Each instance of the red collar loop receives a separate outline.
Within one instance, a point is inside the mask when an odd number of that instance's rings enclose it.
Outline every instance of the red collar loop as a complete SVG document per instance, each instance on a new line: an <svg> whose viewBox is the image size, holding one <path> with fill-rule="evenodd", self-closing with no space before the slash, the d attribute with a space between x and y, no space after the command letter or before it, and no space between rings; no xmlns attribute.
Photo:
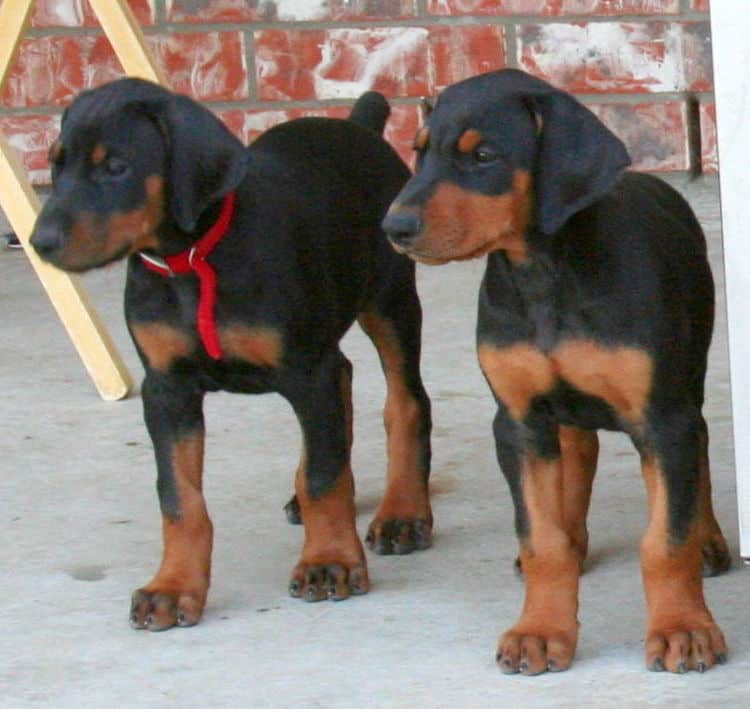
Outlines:
<svg viewBox="0 0 750 709"><path fill-rule="evenodd" d="M200 293L197 317L197 326L203 345L210 357L218 360L223 356L219 340L215 317L216 291L216 274L206 258L228 231L234 213L236 197L234 192L230 192L224 198L218 219L204 235L188 249L175 255L162 258L143 252L138 254L144 264L148 269L166 277L170 277L191 272L195 272L199 279Z"/></svg>

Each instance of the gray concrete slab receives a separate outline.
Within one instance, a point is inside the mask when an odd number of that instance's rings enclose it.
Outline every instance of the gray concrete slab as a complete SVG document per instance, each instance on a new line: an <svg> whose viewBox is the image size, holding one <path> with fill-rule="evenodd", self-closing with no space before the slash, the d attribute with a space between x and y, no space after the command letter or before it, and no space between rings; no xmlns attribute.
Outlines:
<svg viewBox="0 0 750 709"><path fill-rule="evenodd" d="M719 321L711 354L706 410L710 428L715 506L736 560L731 573L706 582L707 598L731 645L730 662L703 675L676 676L646 672L643 665L644 607L637 548L646 520L646 500L635 454L625 436L605 434L590 518L591 557L581 585L581 633L576 663L569 672L532 678L502 676L493 664L497 637L519 614L523 588L511 569L516 550L509 495L495 460L490 427L494 406L477 367L473 342L476 292L483 268L481 262L418 270L425 313L424 376L433 401L435 423L433 493L436 532L434 548L405 557L369 557L372 593L340 603L305 604L286 595L287 579L301 547L302 529L288 526L280 509L291 492L300 441L296 421L282 398L212 394L207 403L206 495L216 531L213 582L205 617L198 627L156 634L132 631L126 623L130 591L151 578L160 555L160 521L154 486L154 465L137 395L117 404L100 401L22 253L3 250L0 254L0 561L0 705L4 707L267 707L630 706L747 706L750 701L750 612L747 569L739 563L723 294L719 288ZM363 535L383 487L384 443L380 409L385 391L374 352L357 329L345 339L344 348L354 363L355 457L360 531ZM84 277L93 299L138 379L141 373L121 315L123 270L119 265ZM678 180L707 228L717 283L722 282L717 182L709 177L693 183Z"/></svg>

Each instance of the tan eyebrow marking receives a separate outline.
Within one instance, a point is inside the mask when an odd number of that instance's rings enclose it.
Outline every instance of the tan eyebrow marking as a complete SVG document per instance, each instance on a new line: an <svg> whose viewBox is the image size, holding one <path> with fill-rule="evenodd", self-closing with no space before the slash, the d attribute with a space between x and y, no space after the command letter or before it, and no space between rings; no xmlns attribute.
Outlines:
<svg viewBox="0 0 750 709"><path fill-rule="evenodd" d="M427 146L429 142L429 129L426 127L422 127L424 128L419 129L415 137L414 142L414 148L418 150L424 150Z"/></svg>
<svg viewBox="0 0 750 709"><path fill-rule="evenodd" d="M107 150L105 146L101 144L97 144L92 152L91 156L92 164L96 165L100 164L105 158L107 154Z"/></svg>
<svg viewBox="0 0 750 709"><path fill-rule="evenodd" d="M470 129L464 132L460 137L457 144L458 150L462 153L470 153L479 145L480 145L483 139L482 135L478 130Z"/></svg>

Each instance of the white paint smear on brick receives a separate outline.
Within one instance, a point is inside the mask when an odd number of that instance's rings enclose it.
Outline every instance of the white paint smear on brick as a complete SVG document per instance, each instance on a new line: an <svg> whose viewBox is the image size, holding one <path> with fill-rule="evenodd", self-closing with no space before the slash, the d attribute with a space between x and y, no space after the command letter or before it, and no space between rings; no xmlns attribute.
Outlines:
<svg viewBox="0 0 750 709"><path fill-rule="evenodd" d="M194 45L193 63L190 72L190 91L193 96L219 95L226 89L226 69L221 62L216 60L222 50L218 37L206 35L205 39L209 41L201 45Z"/></svg>
<svg viewBox="0 0 750 709"><path fill-rule="evenodd" d="M261 0L257 5L257 10L262 17L268 9L272 11L274 5L276 12L275 17L280 20L291 21L306 21L324 19L328 16L328 0ZM246 10L249 4L249 0L222 0L220 7L224 10ZM181 9L188 15L197 12L208 4L205 0L192 0L192 2L183 2ZM168 16L171 14L175 0L166 0L166 11ZM270 19L275 16L271 15Z"/></svg>
<svg viewBox="0 0 750 709"><path fill-rule="evenodd" d="M616 89L619 79L626 78L644 82L653 91L675 91L684 89L682 28L678 25L666 25L662 40L664 47L663 56L656 56L647 49L660 41L649 34L645 25L613 23L597 23L582 26L574 25L538 25L539 38L535 41L534 61L543 72L553 78L565 73L567 69L574 70L586 65L601 66L601 70L587 75L587 82L594 90L605 91Z"/></svg>
<svg viewBox="0 0 750 709"><path fill-rule="evenodd" d="M255 133L262 133L274 126L288 120L290 116L284 111L269 111L267 112L252 114L246 114L243 119L242 129L241 129L243 137L247 140L247 137Z"/></svg>
<svg viewBox="0 0 750 709"><path fill-rule="evenodd" d="M328 16L328 7L329 3L325 0L276 0L277 16L279 20L289 20L306 21L322 19Z"/></svg>
<svg viewBox="0 0 750 709"><path fill-rule="evenodd" d="M83 22L84 12L82 6L82 0L73 0L70 2L57 2L52 9L56 20L64 26L78 26Z"/></svg>
<svg viewBox="0 0 750 709"><path fill-rule="evenodd" d="M29 153L43 151L47 151L49 146L60 130L53 127L46 131L30 131L23 133L17 133L7 136L8 143L19 153Z"/></svg>
<svg viewBox="0 0 750 709"><path fill-rule="evenodd" d="M609 0L604 6L601 0L568 0L563 6L564 11L570 14L589 14L602 9L607 10L613 14L620 12L645 13L658 13L671 12L677 9L678 5L677 0L643 0L638 4L630 0ZM550 12L552 6L558 4L551 0L505 0L502 7L502 14L513 15L511 14L534 15ZM438 0L435 4L434 13L445 15L451 15L454 9L459 13L471 14L477 11L485 5L484 0Z"/></svg>
<svg viewBox="0 0 750 709"><path fill-rule="evenodd" d="M428 31L423 28L382 28L363 30L333 30L328 33L327 40L321 47L322 60L313 70L316 96L321 99L354 98L371 89L378 77L385 75L393 77L402 83L408 72L408 63L416 50L427 41ZM353 70L354 79L349 81L325 78L326 71L337 61L337 49L340 46L354 52L359 63ZM373 49L368 50L368 43L375 38L377 43Z"/></svg>

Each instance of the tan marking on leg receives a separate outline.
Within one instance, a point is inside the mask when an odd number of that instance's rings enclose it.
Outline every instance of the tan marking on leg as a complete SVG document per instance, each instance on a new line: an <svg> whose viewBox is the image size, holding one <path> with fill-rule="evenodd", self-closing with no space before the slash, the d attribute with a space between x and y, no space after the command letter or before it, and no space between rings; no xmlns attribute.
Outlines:
<svg viewBox="0 0 750 709"><path fill-rule="evenodd" d="M521 562L526 583L526 594L523 610L519 621L501 637L498 659L501 669L507 672L521 671L532 675L549 669L562 670L571 664L576 649L578 630L577 614L578 606L579 561L565 527L562 463L560 459L548 460L530 457L524 461L521 481L523 496L529 523L529 537L521 540Z"/></svg>
<svg viewBox="0 0 750 709"><path fill-rule="evenodd" d="M163 323L156 322L152 323L131 323L131 331L138 346L146 357L151 368L158 371L167 372L175 361L180 358L188 357L194 352L195 346L194 340L188 334Z"/></svg>
<svg viewBox="0 0 750 709"><path fill-rule="evenodd" d="M532 402L535 397L546 393L555 386L555 374L550 361L542 352L525 343L518 343L500 348L487 344L480 344L477 349L480 366L497 398L501 400L514 420L521 421L525 417Z"/></svg>
<svg viewBox="0 0 750 709"><path fill-rule="evenodd" d="M307 455L303 452L295 482L295 490L304 527L304 543L300 560L293 570L291 584L297 588L292 594L310 600L321 600L332 595L335 599L344 599L352 593L359 594L369 591L369 579L364 551L355 526L354 482L350 466L346 466L332 488L319 498L311 498L307 491Z"/></svg>
<svg viewBox="0 0 750 709"><path fill-rule="evenodd" d="M383 524L389 521L425 521L431 527L432 519L427 480L427 471L423 469L420 430L422 415L420 406L406 384L404 356L391 323L375 313L364 313L359 318L360 324L376 345L387 383L387 393L383 416L387 439L388 462L386 491L373 520L368 536L381 534Z"/></svg>
<svg viewBox="0 0 750 709"><path fill-rule="evenodd" d="M457 145L459 152L467 154L472 152L482 143L483 137L479 131L474 129L468 129L459 138Z"/></svg>
<svg viewBox="0 0 750 709"><path fill-rule="evenodd" d="M568 426L560 426L559 438L561 451L563 478L563 505L564 525L582 565L588 550L588 534L586 522L596 468L599 448L597 433Z"/></svg>
<svg viewBox="0 0 750 709"><path fill-rule="evenodd" d="M180 515L177 519L163 518L163 555L160 567L153 580L140 591L145 594L154 594L171 599L171 606L155 608L152 614L155 627L168 627L180 621L176 614L183 613L184 624L191 625L200 619L206 600L210 580L213 526L208 515L202 491L202 473L205 436L201 433L178 440L174 445L172 455L172 465L179 502Z"/></svg>
<svg viewBox="0 0 750 709"><path fill-rule="evenodd" d="M250 327L242 325L233 325L233 326L220 329L219 337L224 352L229 356L246 361L257 366L276 368L280 365L283 352L282 337L277 330L265 327Z"/></svg>
<svg viewBox="0 0 750 709"><path fill-rule="evenodd" d="M305 540L301 561L308 564L343 563L350 565L355 565L364 561L364 553L356 531L354 521L355 517L354 488L351 468L347 466L331 489L319 498L311 498L307 492L306 477L305 471L297 477L298 482L295 486L295 491L299 500L305 532Z"/></svg>
<svg viewBox="0 0 750 709"><path fill-rule="evenodd" d="M581 570L588 551L587 515L589 507L593 481L595 475L599 448L597 433L569 426L559 426L559 441L561 450L563 511L563 526L571 541L574 551L579 559ZM520 557L515 563L523 573Z"/></svg>
<svg viewBox="0 0 750 709"><path fill-rule="evenodd" d="M646 641L646 663L649 668L680 672L690 669L707 669L727 654L727 648L721 631L714 621L704 599L701 572L702 557L701 552L702 540L698 523L694 523L685 541L677 545L670 543L668 490L659 462L652 457L645 457L641 463L649 500L649 523L641 544L642 573L648 611L648 625Z"/></svg>
<svg viewBox="0 0 750 709"><path fill-rule="evenodd" d="M627 347L606 348L595 342L583 340L571 340L563 343L552 353L552 358L562 378L584 393L600 398L614 408L617 413L630 423L641 424L651 390L653 371L653 362L651 356L643 350Z"/></svg>
<svg viewBox="0 0 750 709"><path fill-rule="evenodd" d="M330 595L338 600L346 598L352 593L366 593L369 589L369 580L364 552L355 524L354 481L349 461L352 439L351 377L348 368L342 367L340 382L345 419L347 442L347 461L340 475L332 487L321 496L314 498L309 495L307 480L308 454L304 443L295 479L295 491L305 532L305 537L301 558L293 570L291 584L297 586L297 591L291 594L310 600L322 600Z"/></svg>
<svg viewBox="0 0 750 709"><path fill-rule="evenodd" d="M419 261L438 264L453 260L463 260L481 257L495 250L504 250L513 262L524 262L527 258L527 245L525 239L525 232L529 222L532 202L531 191L531 176L527 171L518 170L514 175L511 191L501 195L486 195L468 191L452 183L440 183L434 194L423 208L424 229L421 236L409 249L409 255Z"/></svg>

